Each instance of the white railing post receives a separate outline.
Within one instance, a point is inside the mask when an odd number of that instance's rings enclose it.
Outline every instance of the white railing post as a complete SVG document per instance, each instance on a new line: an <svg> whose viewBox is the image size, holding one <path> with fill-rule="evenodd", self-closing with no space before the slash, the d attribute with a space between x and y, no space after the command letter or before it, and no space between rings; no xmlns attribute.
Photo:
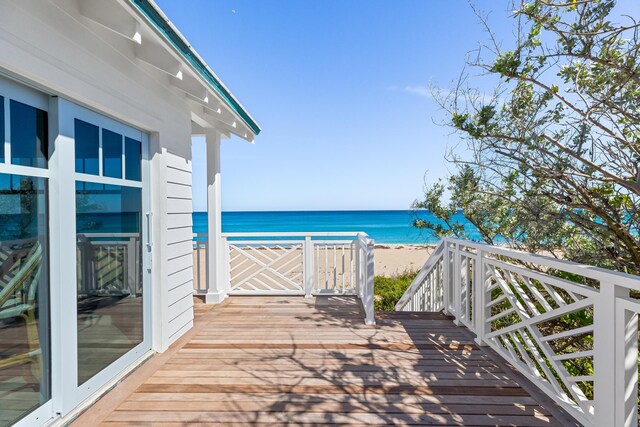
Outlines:
<svg viewBox="0 0 640 427"><path fill-rule="evenodd" d="M451 278L450 276L449 245L448 241L445 237L442 242L444 246L443 259L443 296L444 314L451 314L450 305L451 298L450 291L450 282Z"/></svg>
<svg viewBox="0 0 640 427"><path fill-rule="evenodd" d="M487 331L487 324L486 320L490 315L490 310L487 306L487 301L491 301L487 291L487 282L484 261L486 254L484 251L478 249L476 258L474 262L473 293L474 298L473 315L474 327L476 335L475 343L481 346L486 346L485 338Z"/></svg>
<svg viewBox="0 0 640 427"><path fill-rule="evenodd" d="M618 346L615 363L616 369L616 406L615 410L616 416L616 424L619 420L621 426L628 427L636 427L638 424L638 404L637 400L638 392L638 315L635 311L628 310L622 307L616 307L616 327Z"/></svg>
<svg viewBox="0 0 640 427"><path fill-rule="evenodd" d="M461 258L459 244L455 242L453 252L453 294L454 292L453 298L454 315L455 317L454 322L457 326L461 326L462 309L462 305L461 296L462 292L461 287Z"/></svg>
<svg viewBox="0 0 640 427"><path fill-rule="evenodd" d="M229 243L227 237L223 236L221 238L221 245L223 253L223 267L221 270L221 281L225 284L227 293L230 291L231 284L230 269L231 269L230 264L230 248Z"/></svg>
<svg viewBox="0 0 640 427"><path fill-rule="evenodd" d="M593 342L594 354L593 359L594 371L594 396L595 424L601 426L607 425L616 426L625 426L624 414L618 411L624 408L625 397L624 382L620 381L622 377L619 372L624 369L626 355L624 351L625 345L624 328L617 327L619 322L617 310L626 311L616 306L618 298L624 298L629 296L629 291L610 283L601 283L599 297L594 306L594 331ZM631 397L637 400L637 391ZM635 334L637 341L637 328Z"/></svg>
<svg viewBox="0 0 640 427"><path fill-rule="evenodd" d="M314 245L312 240L310 236L306 236L303 247L303 272L305 292L305 297L308 298L312 297L315 282L314 269Z"/></svg>
<svg viewBox="0 0 640 427"><path fill-rule="evenodd" d="M374 252L374 241L368 238L361 238L362 246L364 250L363 264L364 281L361 286L360 296L365 313L365 323L369 325L375 325L374 296L374 271L375 267Z"/></svg>
<svg viewBox="0 0 640 427"><path fill-rule="evenodd" d="M358 236L355 241L354 247L355 251L355 291L357 296L360 297L360 292L362 280L362 275L361 254L361 250L360 240Z"/></svg>

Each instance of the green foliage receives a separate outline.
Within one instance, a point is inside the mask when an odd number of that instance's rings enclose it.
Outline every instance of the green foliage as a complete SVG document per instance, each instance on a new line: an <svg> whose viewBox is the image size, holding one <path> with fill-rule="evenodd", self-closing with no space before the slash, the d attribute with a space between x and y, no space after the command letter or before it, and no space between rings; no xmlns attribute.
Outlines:
<svg viewBox="0 0 640 427"><path fill-rule="evenodd" d="M479 16L490 36L489 45L481 47L466 69L479 69L480 73L462 75L454 89L442 96L434 95L448 115L447 123L467 144L469 154L450 156L455 172L425 189L424 197L413 206L430 210L439 222L415 221L415 227L428 229L439 237L454 236L468 238L463 227L453 219L460 208L478 230L483 240L491 244L504 244L524 251L549 254L578 262L640 275L640 25L630 17L611 15L616 2L612 0L581 0L577 2L550 2L546 0L530 0L514 13L516 36L509 49L503 50L486 18ZM592 308L585 309L537 324L538 329L545 336L594 324ZM593 335L587 332L548 341L556 354L587 351L593 348ZM593 361L587 357L561 361L571 376L593 375ZM472 85L473 77L489 75L500 82L490 100ZM577 275L545 270L549 274L590 286L598 285ZM492 327L497 330L520 320L514 312L493 322ZM590 399L593 395L592 383L579 382L579 386ZM517 333L507 338L514 345L518 339L524 345L525 337ZM537 292L546 296L548 290L541 286ZM507 309L507 302L491 310ZM550 375L558 375L547 361ZM493 295L496 299L502 291L496 288ZM569 301L573 298L566 292L562 297Z"/></svg>
<svg viewBox="0 0 640 427"><path fill-rule="evenodd" d="M382 311L393 311L396 303L398 302L417 274L417 271L405 271L405 272L394 277L376 276L374 278L374 304L375 310Z"/></svg>
<svg viewBox="0 0 640 427"><path fill-rule="evenodd" d="M463 226L454 220L459 209L479 231L484 242L506 244L522 250L547 253L577 261L636 274L640 273L640 37L640 25L628 17L611 15L616 2L612 0L591 0L562 4L540 0L530 0L515 12L517 36L509 49L503 50L486 19L480 15L492 43L482 47L466 69L479 68L480 73L463 75L449 93L440 90L433 95L450 117L448 123L467 144L469 155L450 157L455 169L452 175L425 188L424 197L414 203L414 207L430 210L439 221L416 220L414 226L429 230L438 237L451 236L468 238ZM490 99L473 86L473 77L491 75L500 82Z"/></svg>

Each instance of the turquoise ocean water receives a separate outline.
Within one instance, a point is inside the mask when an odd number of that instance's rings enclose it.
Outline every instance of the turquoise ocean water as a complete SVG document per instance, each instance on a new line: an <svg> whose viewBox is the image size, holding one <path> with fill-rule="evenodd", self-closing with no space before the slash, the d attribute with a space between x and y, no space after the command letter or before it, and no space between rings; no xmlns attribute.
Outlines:
<svg viewBox="0 0 640 427"><path fill-rule="evenodd" d="M418 230L412 226L413 220L417 217L434 221L432 214L427 211L387 210L374 210L370 211L284 211L262 212L222 212L222 232L331 232L364 231L378 243L397 244L432 244L437 242L436 238L426 230ZM194 212L193 217L193 229L195 233L202 233L207 232L206 212ZM474 227L464 217L461 212L456 215L456 221L463 222L470 232L474 232Z"/></svg>

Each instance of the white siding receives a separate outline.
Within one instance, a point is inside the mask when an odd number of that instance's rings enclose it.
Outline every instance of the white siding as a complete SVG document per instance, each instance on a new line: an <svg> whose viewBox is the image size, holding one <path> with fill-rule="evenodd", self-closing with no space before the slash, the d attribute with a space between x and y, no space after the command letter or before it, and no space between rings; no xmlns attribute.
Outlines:
<svg viewBox="0 0 640 427"><path fill-rule="evenodd" d="M191 182L192 166L190 161L165 151L162 156L165 170L164 175L166 182L165 192L166 214L164 225L165 232L163 236L165 240L163 259L165 270L162 286L166 296L167 308L163 316L166 330L164 346L168 346L177 339L187 330L193 326L193 292L192 195Z"/></svg>
<svg viewBox="0 0 640 427"><path fill-rule="evenodd" d="M144 35L141 46L82 15L79 10L85 0L0 0L0 74L17 79L50 95L56 95L139 129L150 135L151 209L153 214L151 302L152 348L162 352L193 324L193 311L188 290L193 280L193 262L191 250L192 230L191 143L192 124L201 108L175 86L167 73L160 71L137 56L136 49L145 49L155 40ZM114 3L124 3L117 0L108 0Z"/></svg>

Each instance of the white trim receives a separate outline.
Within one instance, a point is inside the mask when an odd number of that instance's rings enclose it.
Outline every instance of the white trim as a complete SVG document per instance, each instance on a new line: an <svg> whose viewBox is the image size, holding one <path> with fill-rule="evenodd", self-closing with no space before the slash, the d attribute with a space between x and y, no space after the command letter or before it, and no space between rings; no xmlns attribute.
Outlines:
<svg viewBox="0 0 640 427"><path fill-rule="evenodd" d="M113 127L123 134L140 141L142 145L141 182L79 173L75 173L75 142L74 137L75 119L86 120L102 129L104 124L111 124L112 120L61 98L51 98L57 110L56 116L58 129L53 129L52 135L56 135L52 153L50 228L53 241L59 246L51 252L51 261L56 279L50 282L55 298L52 294L52 343L56 348L51 352L56 364L52 363L52 392L55 412L65 415L103 387L151 349L151 288L147 257L143 257L143 335L142 342L78 386L78 351L77 310L62 310L61 307L77 307L76 236L75 215L76 181L107 184L140 189L142 198L140 231L143 241L148 232L143 217L149 208L149 194L148 139L147 135L121 124Z"/></svg>
<svg viewBox="0 0 640 427"><path fill-rule="evenodd" d="M4 127L4 133L2 142L4 146L4 163L0 162L0 166L5 163L10 165L11 157L10 132L10 118L9 114L10 108L10 98L2 92L2 87L0 87L0 93L3 97L4 117L3 115Z"/></svg>
<svg viewBox="0 0 640 427"><path fill-rule="evenodd" d="M49 400L12 425L12 427L31 427L36 426L43 425L48 422L52 418L53 414L52 407L52 402L53 401Z"/></svg>
<svg viewBox="0 0 640 427"><path fill-rule="evenodd" d="M0 173L5 174L10 174L22 176L31 176L41 178L49 178L50 174L49 169L18 165L9 164L0 162Z"/></svg>
<svg viewBox="0 0 640 427"><path fill-rule="evenodd" d="M91 174L79 173L75 173L75 177L77 181L100 184L112 185L119 186L135 188L143 188L143 183L139 181L134 181L115 178L99 176Z"/></svg>
<svg viewBox="0 0 640 427"><path fill-rule="evenodd" d="M49 111L49 98L48 94L30 87L18 81L6 77L2 74L0 74L0 95L44 111ZM8 111L9 105L8 100L5 100L5 115ZM9 134L8 130L6 129L7 134Z"/></svg>
<svg viewBox="0 0 640 427"><path fill-rule="evenodd" d="M366 234L363 232L276 232L272 233L256 232L251 232L247 233L222 233L223 237L231 238L248 237L301 237L303 238L308 236L311 237L356 237L362 234Z"/></svg>

